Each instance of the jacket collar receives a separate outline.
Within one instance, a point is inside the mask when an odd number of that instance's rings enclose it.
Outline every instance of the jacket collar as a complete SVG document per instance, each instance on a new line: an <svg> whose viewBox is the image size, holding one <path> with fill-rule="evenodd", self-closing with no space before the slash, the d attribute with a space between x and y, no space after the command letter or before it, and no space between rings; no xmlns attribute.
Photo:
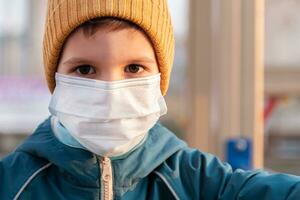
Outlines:
<svg viewBox="0 0 300 200"><path fill-rule="evenodd" d="M48 161L57 167L62 172L66 172L77 185L81 185L85 187L99 187L100 185L99 179L100 175L99 162L97 156L86 150L77 148L73 148L62 143L55 137L51 128L50 117L45 120L25 142L17 148L17 151L22 151ZM149 134L145 142L139 147L125 156L112 160L112 164L114 176L114 190L117 195L122 195L136 185L140 179L144 178L173 154L186 146L184 142L180 140L171 132L160 124L158 122L149 132Z"/></svg>

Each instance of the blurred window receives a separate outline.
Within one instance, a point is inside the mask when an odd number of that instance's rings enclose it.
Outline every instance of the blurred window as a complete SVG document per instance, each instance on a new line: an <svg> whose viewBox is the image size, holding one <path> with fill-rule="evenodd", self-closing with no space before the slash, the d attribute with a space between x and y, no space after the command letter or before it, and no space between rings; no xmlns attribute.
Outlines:
<svg viewBox="0 0 300 200"><path fill-rule="evenodd" d="M265 163L266 167L278 171L287 172L299 175L300 157L300 80L300 58L299 54L300 50L300 16L299 12L300 6L300 0L291 0L287 1L275 0L266 0L265 47L265 108Z"/></svg>

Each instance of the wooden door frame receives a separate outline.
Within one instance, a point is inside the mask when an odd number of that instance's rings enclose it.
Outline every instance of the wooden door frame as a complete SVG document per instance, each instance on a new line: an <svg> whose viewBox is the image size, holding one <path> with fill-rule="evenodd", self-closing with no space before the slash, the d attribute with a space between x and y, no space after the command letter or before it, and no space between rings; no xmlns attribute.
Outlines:
<svg viewBox="0 0 300 200"><path fill-rule="evenodd" d="M223 0L190 0L190 16L189 63L188 67L189 85L189 101L190 105L189 118L190 125L186 139L191 146L217 155L224 159L224 145L226 140L232 137L247 137L253 140L253 164L254 168L263 168L263 85L264 63L263 59L264 45L264 1L258 0L249 1L237 0L221 1Z"/></svg>

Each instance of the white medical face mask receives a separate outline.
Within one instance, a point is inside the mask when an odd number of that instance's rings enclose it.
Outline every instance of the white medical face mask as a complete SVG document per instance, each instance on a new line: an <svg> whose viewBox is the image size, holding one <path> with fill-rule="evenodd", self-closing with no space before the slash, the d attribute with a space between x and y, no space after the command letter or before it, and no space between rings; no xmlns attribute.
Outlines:
<svg viewBox="0 0 300 200"><path fill-rule="evenodd" d="M60 122L77 141L87 149L98 155L111 157L115 156L119 156L129 151L139 144L144 139L148 132L155 124L161 115L163 115L168 111L160 89L160 74L141 78L129 79L117 81L102 81L91 79L75 77L56 73L56 86L49 106L49 110L52 115L57 117Z"/></svg>

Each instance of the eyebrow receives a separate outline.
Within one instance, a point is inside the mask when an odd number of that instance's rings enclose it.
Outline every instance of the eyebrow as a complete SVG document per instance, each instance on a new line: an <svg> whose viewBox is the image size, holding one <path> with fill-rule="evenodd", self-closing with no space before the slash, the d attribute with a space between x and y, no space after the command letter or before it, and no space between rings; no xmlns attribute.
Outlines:
<svg viewBox="0 0 300 200"><path fill-rule="evenodd" d="M74 65L79 64L89 63L92 61L88 60L84 59L84 58L73 57L69 59L66 61L62 63L65 64Z"/></svg>
<svg viewBox="0 0 300 200"><path fill-rule="evenodd" d="M80 64L93 63L93 61L85 59L86 58L75 57L71 57L71 58L64 62L63 63L63 64L76 65ZM127 61L125 62L130 63L156 63L156 60L152 59L148 57L144 56L145 57L140 57L132 59L130 59Z"/></svg>

